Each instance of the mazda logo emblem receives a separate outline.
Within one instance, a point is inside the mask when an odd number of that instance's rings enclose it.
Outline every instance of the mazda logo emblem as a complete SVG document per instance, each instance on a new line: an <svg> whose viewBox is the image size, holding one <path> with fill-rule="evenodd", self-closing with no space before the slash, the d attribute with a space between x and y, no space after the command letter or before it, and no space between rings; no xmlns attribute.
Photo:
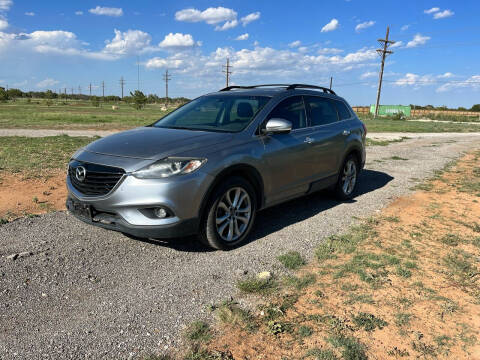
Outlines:
<svg viewBox="0 0 480 360"><path fill-rule="evenodd" d="M82 166L77 166L75 170L75 176L78 181L83 182L85 180L86 176L86 169Z"/></svg>

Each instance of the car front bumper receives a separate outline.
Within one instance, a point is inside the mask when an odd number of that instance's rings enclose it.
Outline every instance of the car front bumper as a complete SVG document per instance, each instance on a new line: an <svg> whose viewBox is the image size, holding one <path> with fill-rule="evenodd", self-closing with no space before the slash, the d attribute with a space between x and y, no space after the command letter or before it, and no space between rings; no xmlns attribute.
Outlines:
<svg viewBox="0 0 480 360"><path fill-rule="evenodd" d="M144 238L169 238L180 237L194 234L198 232L201 205L213 179L210 175L198 171L190 174L161 179L138 179L131 175L125 175L108 195L100 196L86 196L80 193L72 184L68 176L66 180L68 190L67 209L79 219L88 224ZM80 216L73 211L72 202L84 204L91 209L91 217ZM157 218L144 210L161 207L169 209L169 216L163 219Z"/></svg>

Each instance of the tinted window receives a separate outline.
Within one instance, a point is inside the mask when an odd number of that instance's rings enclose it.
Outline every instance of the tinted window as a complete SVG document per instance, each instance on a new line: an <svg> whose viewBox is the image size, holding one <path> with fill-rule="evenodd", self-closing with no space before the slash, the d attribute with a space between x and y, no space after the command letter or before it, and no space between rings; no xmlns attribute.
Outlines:
<svg viewBox="0 0 480 360"><path fill-rule="evenodd" d="M309 109L309 113L311 121L311 126L326 125L338 121L338 117L336 108L331 101L325 98L312 96L306 96L305 99Z"/></svg>
<svg viewBox="0 0 480 360"><path fill-rule="evenodd" d="M268 119L275 118L281 118L290 121L292 124L292 129L302 128L306 127L306 116L304 104L303 100L301 96L294 96L284 100L278 105L274 109L269 115Z"/></svg>
<svg viewBox="0 0 480 360"><path fill-rule="evenodd" d="M335 103L335 104L337 108L340 120L351 118L352 116L346 105L341 101L336 100Z"/></svg>
<svg viewBox="0 0 480 360"><path fill-rule="evenodd" d="M154 124L155 127L176 128L196 130L213 131L236 132L243 130L253 119L256 113L263 108L270 98L262 96L231 96L214 95L206 96L196 99L169 114Z"/></svg>

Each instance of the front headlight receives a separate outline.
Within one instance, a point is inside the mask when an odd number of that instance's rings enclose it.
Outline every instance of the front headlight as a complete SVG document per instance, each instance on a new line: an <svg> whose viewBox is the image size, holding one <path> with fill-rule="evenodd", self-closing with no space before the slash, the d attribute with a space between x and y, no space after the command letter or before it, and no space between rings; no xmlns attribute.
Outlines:
<svg viewBox="0 0 480 360"><path fill-rule="evenodd" d="M134 172L132 174L134 177L142 179L148 179L163 178L181 174L187 174L192 172L196 170L202 166L207 160L205 159L196 159L174 158L173 157L160 160L144 168Z"/></svg>

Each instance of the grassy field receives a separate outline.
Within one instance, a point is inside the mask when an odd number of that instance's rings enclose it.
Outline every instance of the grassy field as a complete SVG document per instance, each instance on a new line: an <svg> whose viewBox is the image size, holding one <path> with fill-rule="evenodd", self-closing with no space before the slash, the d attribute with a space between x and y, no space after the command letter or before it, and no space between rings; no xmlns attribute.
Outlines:
<svg viewBox="0 0 480 360"><path fill-rule="evenodd" d="M37 138L19 137L0 137L0 172L5 171L11 173L22 173L26 175L33 175L31 174L43 175L49 172L60 169L66 169L66 165L72 154L78 149L95 140L94 138L61 136L54 136L52 137Z"/></svg>
<svg viewBox="0 0 480 360"><path fill-rule="evenodd" d="M21 99L15 102L0 103L0 128L74 129L120 130L150 124L172 110L164 111L161 105L149 104L142 110L136 110L128 104L103 104L99 107L94 107L90 101L82 101L54 102L48 107L45 100L33 100L29 102ZM361 116L367 126L369 132L480 132L480 124L442 123L412 122L400 120L384 119L373 120L370 116ZM118 106L116 110L111 109L113 105ZM437 114L434 119L442 120ZM444 120L453 121L451 116Z"/></svg>
<svg viewBox="0 0 480 360"><path fill-rule="evenodd" d="M66 103L54 102L51 106L47 106L44 100L29 102L23 101L19 101L6 103L0 103L0 128L32 128L55 129L100 129L104 130L119 129L125 129L150 124L165 115L169 111L163 111L161 105L149 104L142 110L136 110L127 104L103 104L99 107L93 106L90 102L84 101L70 101ZM115 110L111 109L113 105L119 108Z"/></svg>

